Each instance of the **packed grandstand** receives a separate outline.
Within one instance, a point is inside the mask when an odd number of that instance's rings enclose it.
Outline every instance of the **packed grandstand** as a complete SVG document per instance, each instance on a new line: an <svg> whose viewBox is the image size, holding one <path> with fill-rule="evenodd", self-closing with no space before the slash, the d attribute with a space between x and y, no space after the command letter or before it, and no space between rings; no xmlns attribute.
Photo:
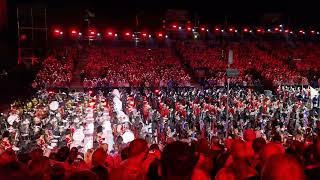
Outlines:
<svg viewBox="0 0 320 180"><path fill-rule="evenodd" d="M37 92L30 98L13 102L9 111L1 114L0 127L1 138L0 151L0 179L21 179L26 178L49 179L215 179L320 179L320 144L319 95L320 75L318 70L320 66L319 43L306 41L232 41L228 42L197 40L173 41L171 46L153 48L139 47L117 47L98 45L67 46L56 48L43 60L32 86ZM228 92L226 70L228 66L228 50L233 50L233 62L229 67L239 70L239 76L229 78L230 88ZM199 70L205 72L200 75Z"/></svg>

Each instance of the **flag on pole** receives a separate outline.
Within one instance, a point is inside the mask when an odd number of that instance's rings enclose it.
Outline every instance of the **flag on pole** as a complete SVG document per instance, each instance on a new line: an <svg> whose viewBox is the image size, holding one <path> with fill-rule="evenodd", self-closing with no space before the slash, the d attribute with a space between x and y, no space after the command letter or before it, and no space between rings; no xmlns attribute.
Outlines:
<svg viewBox="0 0 320 180"><path fill-rule="evenodd" d="M136 26L139 26L138 15L136 15Z"/></svg>
<svg viewBox="0 0 320 180"><path fill-rule="evenodd" d="M309 85L310 89L310 98L313 99L314 97L318 97L319 96L319 92L315 89L310 86Z"/></svg>
<svg viewBox="0 0 320 180"><path fill-rule="evenodd" d="M95 17L95 13L93 11L89 10L87 11L88 15L89 18L94 18Z"/></svg>
<svg viewBox="0 0 320 180"><path fill-rule="evenodd" d="M315 107L319 107L319 91L315 89L310 86L309 85L310 89L310 99L312 103L312 106ZM315 98L317 99L314 99Z"/></svg>
<svg viewBox="0 0 320 180"><path fill-rule="evenodd" d="M229 50L228 59L228 63L230 66L233 62L233 51L231 50Z"/></svg>

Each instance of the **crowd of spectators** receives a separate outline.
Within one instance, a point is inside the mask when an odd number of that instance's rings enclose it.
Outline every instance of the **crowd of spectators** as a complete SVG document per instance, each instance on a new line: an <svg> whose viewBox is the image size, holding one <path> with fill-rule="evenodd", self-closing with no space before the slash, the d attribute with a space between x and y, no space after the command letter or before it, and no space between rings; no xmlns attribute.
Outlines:
<svg viewBox="0 0 320 180"><path fill-rule="evenodd" d="M301 53L297 55L294 55L296 54L290 55L295 62L297 70L303 72L303 71L306 72L310 70L314 70L317 71L320 67L319 63L318 63L320 59L319 57L320 53L320 49L317 43L305 43L299 42L301 43L295 43L297 47L293 50Z"/></svg>
<svg viewBox="0 0 320 180"><path fill-rule="evenodd" d="M315 69L319 68L318 62L319 58L319 50L320 50L317 43L315 42L306 42L292 41L288 42L278 41L263 41L258 43L258 46L262 49L266 50L268 52L273 56L282 60L286 63L290 63L294 64L296 69L301 72Z"/></svg>
<svg viewBox="0 0 320 180"><path fill-rule="evenodd" d="M300 75L299 71L292 69L279 58L259 49L255 43L251 42L232 42L227 45L215 44L214 46L206 44L205 42L189 42L185 43L179 43L178 48L183 57L186 61L193 69L200 68L206 68L215 73L209 74L208 81L213 82L212 85L224 85L226 81L225 79L225 75L228 59L228 51L233 50L233 64L229 67L239 69L239 76L230 80L234 84L238 84L246 86L258 85L262 82L256 75L256 73L260 74L262 78L272 82L273 86L284 85L308 85L308 80L304 77Z"/></svg>
<svg viewBox="0 0 320 180"><path fill-rule="evenodd" d="M273 56L281 60L286 64L287 64L304 76L308 78L309 82L312 81L317 81L315 84L319 87L320 80L320 76L318 70L320 67L318 62L319 60L319 47L317 42L302 42L296 41L298 42L292 41L288 42L276 41L265 41L259 43L258 46L262 49L268 52Z"/></svg>
<svg viewBox="0 0 320 180"><path fill-rule="evenodd" d="M231 43L226 45L197 42L177 43L177 49L183 59L193 70L204 68L209 70L208 80L211 85L224 86L229 48L234 51L234 63L229 67L238 69L240 73L239 77L231 78L231 83L240 84L246 87L233 87L229 91L224 87L196 88L191 86L190 77L177 57L167 48L150 49L134 48L119 48L91 47L87 49L87 57L85 65L82 70L84 88L111 87L103 92L91 90L87 92L68 91L60 92L41 90L27 102L16 102L12 104L9 113L0 114L0 179L107 179L122 180L155 179L182 180L215 179L219 180L232 179L290 179L295 180L320 179L320 100L318 91L310 87L293 87L292 85L302 84L307 85L309 81L299 72L306 69L293 70L280 55L286 56L284 44L279 44L279 51L268 51L267 43L262 47L253 42ZM34 88L67 87L71 81L74 64L78 56L78 51L72 47L55 52L44 61L33 84ZM260 83L260 79L253 74L258 72L261 77L273 83L277 88L274 94L263 93L251 87ZM308 46L301 57L316 63L315 55L309 55L318 47ZM317 67L307 63L303 67ZM123 87L118 90L114 87ZM303 45L297 44L301 49Z"/></svg>
<svg viewBox="0 0 320 180"><path fill-rule="evenodd" d="M196 69L208 69L212 75L212 76L207 77L209 80L211 85L216 85L223 86L226 82L224 77L225 73L224 73L227 67L227 62L226 64L225 59L223 56L223 49L221 48L210 48L206 43L201 41L199 42L191 42L185 41L187 42L182 42L177 44L177 48L184 61L191 67L193 71L196 71Z"/></svg>
<svg viewBox="0 0 320 180"><path fill-rule="evenodd" d="M206 80L210 85L219 86L224 86L226 83L226 70L228 67L228 54L229 50L233 50L233 63L229 66L239 70L239 76L230 78L230 83L245 86L261 86L263 79L272 83L275 87L279 85L307 85L312 81L319 79L318 68L319 49L316 43L296 42L260 41L262 42L232 42L226 43L198 41L184 41L176 44L176 48L181 56L184 63L191 67L192 71L205 70L205 76ZM85 65L82 70L82 79L84 88L105 87L136 87L140 86L151 87L157 87L174 86L185 87L192 84L190 76L181 63L178 57L168 48L161 48L151 49L127 47L128 48L110 48L94 46L87 49L87 60ZM72 78L73 69L75 60L79 55L79 51L75 48L69 47L54 51L42 62L42 66L37 75L32 86L36 88L55 87L68 87Z"/></svg>
<svg viewBox="0 0 320 180"><path fill-rule="evenodd" d="M186 62L193 70L198 69L206 69L209 71L206 78L210 85L224 86L226 82L225 78L226 74L226 70L228 66L227 62L228 54L228 48L218 43L209 44L205 42L199 41L201 42L187 42L181 43L177 45L178 50L181 55ZM230 79L230 84L236 84L246 86L251 86L261 84L258 80L253 79L253 76L249 73L252 68L251 63L247 63L252 60L250 60L249 53L245 54L238 46L233 46L238 49L234 49L234 64L230 67L237 67L240 73L238 77L234 77Z"/></svg>
<svg viewBox="0 0 320 180"><path fill-rule="evenodd" d="M190 77L184 70L178 59L172 54L170 49L164 48L154 49L132 48L103 48L90 48L87 61L87 65L84 69L84 76L85 78L83 83L84 87L88 88L105 86L118 87L134 87L143 86L147 87L184 86L190 86Z"/></svg>
<svg viewBox="0 0 320 180"><path fill-rule="evenodd" d="M255 68L257 68L257 71L261 73L261 76L268 80L272 82L274 86L285 85L308 85L308 79L300 74L297 70L290 68L288 64L284 63L281 59L274 57L268 53L264 51L258 49L256 45L254 44L255 45L251 45L255 51L255 56L256 60L255 64Z"/></svg>
<svg viewBox="0 0 320 180"><path fill-rule="evenodd" d="M72 79L73 68L77 57L78 57L79 53L77 49L72 47L65 47L63 48L58 48L54 49L46 59L42 62L41 67L37 74L35 79L32 84L32 87L37 89L55 87L67 87L69 86Z"/></svg>

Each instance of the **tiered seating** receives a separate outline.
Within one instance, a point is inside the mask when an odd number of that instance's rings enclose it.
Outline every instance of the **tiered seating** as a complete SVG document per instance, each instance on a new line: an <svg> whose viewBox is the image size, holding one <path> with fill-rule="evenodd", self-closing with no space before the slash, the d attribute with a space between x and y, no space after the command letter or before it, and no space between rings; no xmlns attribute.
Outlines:
<svg viewBox="0 0 320 180"><path fill-rule="evenodd" d="M156 86L154 87L171 85L181 86L190 86L190 78L183 69L182 66L176 57L172 55L170 49L155 49L125 48L119 48L115 49L111 48L91 48L89 52L88 61L85 71L86 80L84 82L85 87L117 86L123 87Z"/></svg>
<svg viewBox="0 0 320 180"><path fill-rule="evenodd" d="M40 70L38 72L34 81L32 85L35 88L39 88L60 87L68 87L72 77L73 64L74 62L78 52L76 48L70 48L72 47L68 48L63 48L58 50L58 49L54 50L49 57L48 57L42 62L42 66Z"/></svg>

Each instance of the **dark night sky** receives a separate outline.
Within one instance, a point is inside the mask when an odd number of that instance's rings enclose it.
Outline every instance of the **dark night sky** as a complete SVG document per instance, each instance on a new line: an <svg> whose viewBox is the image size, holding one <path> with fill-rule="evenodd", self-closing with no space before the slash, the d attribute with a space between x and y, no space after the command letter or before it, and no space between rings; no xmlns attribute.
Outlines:
<svg viewBox="0 0 320 180"><path fill-rule="evenodd" d="M94 0L81 1L71 0L50 0L46 1L36 0L8 0L12 7L17 3L42 3L48 7L49 11L49 19L52 24L76 24L81 23L81 17L84 11L88 7L94 9L98 22L108 24L114 24L117 26L130 26L134 24L135 14L142 13L141 20L147 24L151 24L160 23L160 18L167 9L183 9L188 10L193 16L196 12L200 18L200 22L212 24L217 23L223 23L226 16L230 23L241 24L260 24L261 18L266 13L282 13L284 16L284 21L297 25L298 24L309 24L316 25L320 18L320 13L318 13L317 8L316 1L306 0L302 1L276 0L231 0L227 1L223 0L213 0L209 1L199 0L148 0L111 0Z"/></svg>

